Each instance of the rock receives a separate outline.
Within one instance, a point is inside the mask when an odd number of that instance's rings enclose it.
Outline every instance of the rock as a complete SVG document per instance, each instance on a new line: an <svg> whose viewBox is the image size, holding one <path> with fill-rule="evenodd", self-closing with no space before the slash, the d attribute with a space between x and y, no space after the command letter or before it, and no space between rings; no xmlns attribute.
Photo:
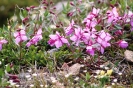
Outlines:
<svg viewBox="0 0 133 88"><path fill-rule="evenodd" d="M68 72L72 74L70 75L75 75L79 74L80 70L81 66L82 68L81 64L75 63L77 64L72 65L69 69Z"/></svg>
<svg viewBox="0 0 133 88"><path fill-rule="evenodd" d="M127 61L133 62L133 51L127 50L124 52L124 56Z"/></svg>

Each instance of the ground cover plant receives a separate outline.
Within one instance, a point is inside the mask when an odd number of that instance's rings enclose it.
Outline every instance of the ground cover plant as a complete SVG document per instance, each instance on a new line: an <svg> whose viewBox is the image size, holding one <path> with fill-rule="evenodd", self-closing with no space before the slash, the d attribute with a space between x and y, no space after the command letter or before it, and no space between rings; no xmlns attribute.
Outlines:
<svg viewBox="0 0 133 88"><path fill-rule="evenodd" d="M125 0L114 0L108 1L96 0L81 0L67 1L66 4L62 4L63 11L58 11L57 8L52 1L46 0L41 0L39 6L32 6L24 8L17 8L20 10L19 17L21 22L10 20L6 23L9 25L4 27L0 29L0 68L0 87L5 88L5 87L10 88L129 88L133 88L133 72L132 59L130 62L125 59L124 52L127 50L133 50L133 41L132 43L133 35L133 18L132 7L133 3L129 2Z"/></svg>

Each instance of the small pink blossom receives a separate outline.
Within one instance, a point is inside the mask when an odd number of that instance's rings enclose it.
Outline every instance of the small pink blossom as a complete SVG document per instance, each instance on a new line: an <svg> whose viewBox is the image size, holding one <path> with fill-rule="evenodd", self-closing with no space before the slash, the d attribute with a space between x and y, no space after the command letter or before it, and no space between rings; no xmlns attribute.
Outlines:
<svg viewBox="0 0 133 88"><path fill-rule="evenodd" d="M15 40L15 44L16 42L17 46L20 42L25 41L27 40L27 36L26 35L25 30L21 30L14 33Z"/></svg>
<svg viewBox="0 0 133 88"><path fill-rule="evenodd" d="M37 42L43 39L42 34L42 28L40 28L35 35L26 45L28 47L33 44L36 45L37 45Z"/></svg>
<svg viewBox="0 0 133 88"><path fill-rule="evenodd" d="M120 19L119 15L115 6L112 10L109 10L107 11L108 23L115 22Z"/></svg>
<svg viewBox="0 0 133 88"><path fill-rule="evenodd" d="M100 11L100 9L93 8L92 12L90 13L93 15L96 17L97 17Z"/></svg>
<svg viewBox="0 0 133 88"><path fill-rule="evenodd" d="M87 51L90 55L94 56L95 50L92 46L87 46L86 49L86 53Z"/></svg>
<svg viewBox="0 0 133 88"><path fill-rule="evenodd" d="M86 23L86 27L90 28L94 28L98 23L96 19L94 18L91 20L87 20Z"/></svg>
<svg viewBox="0 0 133 88"><path fill-rule="evenodd" d="M55 44L56 48L60 48L63 44L68 44L69 46L68 40L62 36L61 36L59 32L55 32L57 33L54 35L49 35L50 39L48 42L48 44L51 44L49 45L54 46Z"/></svg>
<svg viewBox="0 0 133 88"><path fill-rule="evenodd" d="M123 34L122 30L117 30L116 32L115 30L115 35L122 35Z"/></svg>
<svg viewBox="0 0 133 88"><path fill-rule="evenodd" d="M64 29L66 30L65 31L66 35L69 35L73 33L74 31L74 24L75 24L73 20L72 21L68 27Z"/></svg>
<svg viewBox="0 0 133 88"><path fill-rule="evenodd" d="M128 43L127 42L123 40L119 40L116 44L118 44L119 47L123 48L127 48L128 47Z"/></svg>
<svg viewBox="0 0 133 88"><path fill-rule="evenodd" d="M82 35L83 32L81 28L77 27L79 28L75 28L75 32L73 36L70 37L70 41L71 39L75 44L76 42L76 46L78 46L81 41Z"/></svg>
<svg viewBox="0 0 133 88"><path fill-rule="evenodd" d="M104 52L104 48L111 46L109 42L110 38L111 40L111 36L108 32L107 34L103 29L102 32L101 30L97 39L97 41L100 45L99 51L100 50L103 55Z"/></svg>
<svg viewBox="0 0 133 88"><path fill-rule="evenodd" d="M2 50L2 45L7 43L8 41L4 39L0 40L0 50Z"/></svg>
<svg viewBox="0 0 133 88"><path fill-rule="evenodd" d="M98 23L97 19L95 18L97 17L100 10L100 9L93 8L93 11L89 13L85 19L84 18L83 23L85 23L86 27L90 28L94 28Z"/></svg>

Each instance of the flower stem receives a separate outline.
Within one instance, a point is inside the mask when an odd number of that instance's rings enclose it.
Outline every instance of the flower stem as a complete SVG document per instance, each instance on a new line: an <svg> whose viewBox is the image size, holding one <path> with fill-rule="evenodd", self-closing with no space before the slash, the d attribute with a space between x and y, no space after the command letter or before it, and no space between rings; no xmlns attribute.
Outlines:
<svg viewBox="0 0 133 88"><path fill-rule="evenodd" d="M19 43L20 47L20 56L19 58L21 61L22 57L22 42Z"/></svg>

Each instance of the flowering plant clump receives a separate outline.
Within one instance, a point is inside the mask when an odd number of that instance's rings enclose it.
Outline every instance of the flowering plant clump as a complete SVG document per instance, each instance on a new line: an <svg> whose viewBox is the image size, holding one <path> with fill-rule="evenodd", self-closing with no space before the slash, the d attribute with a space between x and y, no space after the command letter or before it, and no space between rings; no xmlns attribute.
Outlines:
<svg viewBox="0 0 133 88"><path fill-rule="evenodd" d="M11 72L11 70L15 70L14 72L18 72L16 70L20 69L21 65L26 67L35 64L36 67L41 66L46 66L52 73L57 68L61 66L64 61L68 62L66 65L66 69L68 67L69 62L78 62L78 60L83 57L83 58L87 56L92 56L90 58L83 61L79 61L79 63L85 64L82 66L94 66L98 64L91 60L96 57L100 58L100 55L104 55L108 52L114 50L124 50L132 45L129 37L131 37L133 32L133 12L128 8L121 10L123 7L121 6L114 0L107 2L100 0L91 2L87 0L75 0L62 5L62 11L58 11L58 7L52 2L48 0L41 0L39 6L31 6L24 9L20 7L20 24L17 20L15 21L11 19L7 22L9 27L4 26L0 31L1 36L4 36L0 40L0 65L2 69L0 67L0 79L5 76L2 74L7 74ZM107 72L101 71L101 75L111 77L113 69L109 68L112 70L107 70ZM86 81L89 83L88 81L91 77L86 73ZM56 82L56 77L54 77L54 83L59 82L58 77ZM36 87L36 85L31 85L31 87ZM37 74L32 75L36 78ZM73 71L75 70L70 67ZM96 67L100 70L101 68ZM99 6L102 4L104 6ZM69 82L66 78L65 81L67 80ZM76 84L79 85L81 84Z"/></svg>
<svg viewBox="0 0 133 88"><path fill-rule="evenodd" d="M63 38L65 38L65 41L61 41L63 40L56 38L57 34L58 33L60 32L56 32L56 35L49 35L50 39L48 43L52 46L55 45L57 49L58 48L60 47L64 44L67 43L71 45L77 46L81 48L81 45L85 45L83 46L85 47L87 52L91 55L94 55L96 51L102 52L100 53L103 54L105 49L110 46L113 42L109 41L113 38L114 38L112 34L108 33L114 29L113 25L114 27L115 25L118 29L117 25L122 25L132 21L124 21L126 20L130 20L132 13L131 15L131 11L129 11L128 15L120 16L119 15L117 11L116 7L112 7L112 9L107 11L105 15L106 16L105 18L107 19L103 19L101 18L103 14L102 15L102 10L94 8L92 10L83 21L83 25L84 23L85 25L84 27L77 24L72 20L68 27L64 28L64 33L65 33ZM116 44L117 45L122 48L127 48L128 44L126 41L119 40ZM116 36L123 33L124 30L121 28L114 32ZM103 28L98 31L97 26L101 26ZM103 22L106 21L107 21L107 23ZM126 19L122 19L123 18L124 18ZM53 40L52 38L53 36ZM58 41L56 40L58 39ZM69 39L69 43L68 41ZM122 23L119 23L120 22ZM106 27L107 26L109 27Z"/></svg>

